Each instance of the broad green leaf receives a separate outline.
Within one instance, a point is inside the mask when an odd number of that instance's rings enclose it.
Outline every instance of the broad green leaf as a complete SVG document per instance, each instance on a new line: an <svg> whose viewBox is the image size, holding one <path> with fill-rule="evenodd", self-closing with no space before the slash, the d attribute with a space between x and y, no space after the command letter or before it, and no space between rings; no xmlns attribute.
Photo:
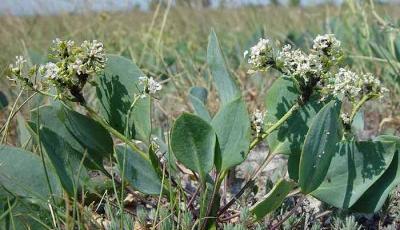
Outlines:
<svg viewBox="0 0 400 230"><path fill-rule="evenodd" d="M226 62L219 43L218 39L214 31L211 31L208 42L207 55L207 62L209 67L217 90L221 101L223 105L238 97L240 93L236 84L230 73Z"/></svg>
<svg viewBox="0 0 400 230"><path fill-rule="evenodd" d="M115 147L116 157L117 155L119 169L121 173L124 172L124 177L129 183L133 187L142 193L154 195L159 194L161 190L161 182L160 178L158 174L154 169L149 159L144 158L140 154L136 152L131 150L128 146L123 145L119 145Z"/></svg>
<svg viewBox="0 0 400 230"><path fill-rule="evenodd" d="M352 206L383 174L389 166L393 158L395 150L395 145L392 143L377 141L365 141L361 142L349 141L342 141L337 146L337 150L331 161L330 166L323 182L318 188L311 193L314 196L320 200L338 208L342 208L346 209Z"/></svg>
<svg viewBox="0 0 400 230"><path fill-rule="evenodd" d="M392 136L388 136L380 136L375 140L384 141L391 141L397 143L397 148L392 161L389 167L379 179L371 186L351 208L353 210L360 212L369 213L373 213L377 212L381 209L383 205L390 193L396 186L400 184L400 137Z"/></svg>
<svg viewBox="0 0 400 230"><path fill-rule="evenodd" d="M84 148L75 138L69 131L64 124L65 116L64 112L60 104L57 104L53 106L43 106L38 108L31 111L31 116L30 120L35 123L45 126L61 136L74 148L83 153Z"/></svg>
<svg viewBox="0 0 400 230"><path fill-rule="evenodd" d="M211 171L214 163L214 154L216 143L216 135L212 127L204 120L192 114L184 113L176 120L172 129L171 140L171 149L178 161L179 161L186 167L198 173L203 181L204 182L206 174Z"/></svg>
<svg viewBox="0 0 400 230"><path fill-rule="evenodd" d="M88 160L84 162L86 167L103 170L103 157L108 159L112 156L113 150L113 142L111 137L107 130L104 129L100 124L88 117L59 105L60 106L45 106L35 110L32 112L31 117L32 122L38 123L56 133L74 149L83 155L85 153Z"/></svg>
<svg viewBox="0 0 400 230"><path fill-rule="evenodd" d="M151 132L150 107L150 98L148 97L139 99L136 103L132 112L131 112L129 121L127 125L127 118L129 110L134 100L135 96L139 94L140 85L138 81L139 77L144 76L144 73L130 60L126 58L114 55L108 55L108 59L106 65L103 75L98 76L97 96L99 100L100 112L112 127L121 133L126 134L126 128L128 125L128 136L139 139L148 143Z"/></svg>
<svg viewBox="0 0 400 230"><path fill-rule="evenodd" d="M358 111L355 116L351 125L352 131L357 134L363 132L364 130L364 115L363 111Z"/></svg>
<svg viewBox="0 0 400 230"><path fill-rule="evenodd" d="M17 196L35 199L45 203L53 196L60 198L61 196L62 189L60 185L56 174L50 164L46 164L47 171L51 189L52 189L52 193L50 192L46 177L45 171L40 157L34 153L10 146L0 145L0 185L5 187L4 188L8 191Z"/></svg>
<svg viewBox="0 0 400 230"><path fill-rule="evenodd" d="M63 121L67 129L75 138L81 145L85 147L92 156L92 157L96 159L109 158L112 156L113 148L113 141L108 131L102 126L97 122L89 117L68 109L64 107L64 113L65 115Z"/></svg>
<svg viewBox="0 0 400 230"><path fill-rule="evenodd" d="M284 179L280 179L274 186L270 192L261 199L261 200L251 207L250 212L256 217L256 221L261 219L279 207L282 203L288 194L292 191L295 186L295 183Z"/></svg>
<svg viewBox="0 0 400 230"><path fill-rule="evenodd" d="M32 65L36 65L45 64L48 60L47 55L42 54L39 52L35 50L29 49L28 52L29 61L30 61Z"/></svg>
<svg viewBox="0 0 400 230"><path fill-rule="evenodd" d="M160 177L162 177L162 173L161 166L160 162L156 153L157 149L158 148L154 145L156 144L151 144L149 148L148 155L149 153L149 159L153 168L157 173Z"/></svg>
<svg viewBox="0 0 400 230"><path fill-rule="evenodd" d="M20 146L26 149L27 144L30 143L31 139L31 135L29 132L29 131L26 126L27 124L25 120L25 119L21 113L17 113L16 118L17 116L17 125L16 129L18 137L18 141L19 145Z"/></svg>
<svg viewBox="0 0 400 230"><path fill-rule="evenodd" d="M339 120L339 116L341 108L341 103L335 100L332 100L321 109L315 117L308 132L304 143L299 166L299 184L303 193L307 194L314 190L322 183L328 170L331 160L337 149L336 146L341 139L341 124Z"/></svg>
<svg viewBox="0 0 400 230"><path fill-rule="evenodd" d="M290 178L296 180L298 179L298 168L302 147L307 133L313 119L317 113L324 105L320 100L319 95L312 95L308 102L303 105L281 126L267 137L267 143L272 154L288 154L289 155L288 169ZM284 76L277 79L269 89L265 98L265 106L267 110L265 118L265 123L267 126L275 123L298 101L300 94L293 79Z"/></svg>
<svg viewBox="0 0 400 230"><path fill-rule="evenodd" d="M38 138L44 147L48 157L54 168L59 178L62 185L70 197L74 197L74 191L78 190L79 184L76 182L84 182L88 179L88 175L86 169L81 166L85 153L81 153L71 147L65 139L60 136L46 127L42 126L38 129L35 123L29 122L30 127L37 135L39 132Z"/></svg>
<svg viewBox="0 0 400 230"><path fill-rule="evenodd" d="M4 93L1 91L0 92L0 110L1 110L7 107L8 105L8 100Z"/></svg>
<svg viewBox="0 0 400 230"><path fill-rule="evenodd" d="M240 97L223 106L215 116L212 121L212 125L217 135L220 151L217 151L215 162L217 169L221 171L226 170L244 161L248 152L251 138L251 131L249 117L246 106L241 97Z"/></svg>
<svg viewBox="0 0 400 230"><path fill-rule="evenodd" d="M310 98L310 100L297 111L279 128L268 136L267 140L271 153L288 154L300 154L306 135L313 119L319 110L323 107L323 103L319 102L319 95L315 95ZM295 84L294 80L284 76L277 79L269 89L266 95L265 100L266 113L265 120L266 125L273 124L281 118L297 101L300 95L300 93Z"/></svg>
<svg viewBox="0 0 400 230"><path fill-rule="evenodd" d="M208 90L202 87L192 87L189 92L189 98L194 109L196 114L197 115L205 120L209 122L211 121L211 117L206 107L206 103L208 94Z"/></svg>

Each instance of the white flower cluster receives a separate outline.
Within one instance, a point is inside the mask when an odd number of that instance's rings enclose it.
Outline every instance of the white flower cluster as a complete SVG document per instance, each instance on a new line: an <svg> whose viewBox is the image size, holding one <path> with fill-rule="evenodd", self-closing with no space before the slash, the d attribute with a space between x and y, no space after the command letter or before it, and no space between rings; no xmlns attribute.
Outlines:
<svg viewBox="0 0 400 230"><path fill-rule="evenodd" d="M352 100L359 98L364 95L371 94L381 97L388 91L385 87L381 86L381 82L370 73L366 74L360 75L344 68L340 68L338 72L335 76L327 86L327 87L334 96L344 95L345 96Z"/></svg>
<svg viewBox="0 0 400 230"><path fill-rule="evenodd" d="M43 65L42 64L39 68L40 73L41 73L43 78L48 79L55 79L59 78L59 73L60 69L55 63L49 62L47 64Z"/></svg>
<svg viewBox="0 0 400 230"><path fill-rule="evenodd" d="M360 84L358 83L360 80L359 76L355 73L351 71L344 68L340 68L338 74L337 72L335 76L332 83L334 83L327 86L331 91L334 96L345 95L349 97L350 98L356 98L359 94L361 90Z"/></svg>
<svg viewBox="0 0 400 230"><path fill-rule="evenodd" d="M340 116L343 122L343 123L348 124L350 123L350 117L348 113L341 113Z"/></svg>
<svg viewBox="0 0 400 230"><path fill-rule="evenodd" d="M62 48L67 50L68 53L71 53L74 46L75 46L75 42L71 40L62 40L59 38L55 38L57 39L53 40L53 45L56 47L62 47Z"/></svg>
<svg viewBox="0 0 400 230"><path fill-rule="evenodd" d="M315 75L319 74L322 70L322 65L317 55L312 54L308 55L303 52L299 49L293 50L290 44L288 44L283 47L281 51L279 51L276 59L277 63L281 66L283 72L288 75L293 76L301 76L306 83L309 79L309 75Z"/></svg>
<svg viewBox="0 0 400 230"><path fill-rule="evenodd" d="M78 75L91 75L105 68L106 57L103 44L94 39L93 42L85 41L79 46L75 45L75 42L70 40L66 41L58 38L53 41L54 46L52 49L56 56L52 56L59 61L55 62L50 62L39 67L39 72L45 79L60 80L66 85L75 84Z"/></svg>
<svg viewBox="0 0 400 230"><path fill-rule="evenodd" d="M319 53L325 55L334 59L341 55L341 41L337 40L334 34L327 34L323 35L319 35L314 39L313 44L313 49Z"/></svg>
<svg viewBox="0 0 400 230"><path fill-rule="evenodd" d="M256 131L256 135L258 136L262 133L264 126L264 113L257 109L257 110L254 111L252 118L252 126L255 131Z"/></svg>
<svg viewBox="0 0 400 230"><path fill-rule="evenodd" d="M14 75L19 74L22 70L24 65L27 61L26 60L23 56L16 56L15 59L16 59L15 64L11 64L10 63L9 68L13 76ZM9 78L13 80L16 80L14 79L10 76Z"/></svg>
<svg viewBox="0 0 400 230"><path fill-rule="evenodd" d="M380 97L381 97L389 91L387 88L383 87L379 79L378 79L370 73L368 73L363 75L362 74L363 85L363 89L364 93L372 93L377 95Z"/></svg>
<svg viewBox="0 0 400 230"><path fill-rule="evenodd" d="M260 38L259 42L254 46L250 48L250 55L248 61L248 63L252 65L255 71L256 70L262 70L270 65L270 63L273 59L272 50L271 40L267 39ZM247 50L243 53L245 58L249 52Z"/></svg>
<svg viewBox="0 0 400 230"><path fill-rule="evenodd" d="M143 87L143 91L141 96L142 98L146 97L146 94L153 95L155 94L162 89L162 85L153 79L153 77L152 77L143 76L139 77L139 85L142 85Z"/></svg>
<svg viewBox="0 0 400 230"><path fill-rule="evenodd" d="M102 43L95 40L91 41L93 42L85 41L80 45L81 51L76 56L75 62L71 64L72 69L76 71L78 75L79 74L91 74L96 72L102 69L104 69L105 65L107 59L104 51L104 47Z"/></svg>
<svg viewBox="0 0 400 230"><path fill-rule="evenodd" d="M42 65L34 65L27 71L23 72L25 69L23 65L26 61L21 55L16 58L16 63L9 66L8 75L11 80L18 80L21 85L28 86L33 89L42 91L47 90L49 86L53 86L57 91L57 96L65 96L72 101L84 103L84 98L82 94L82 90L86 84L94 74L104 69L106 60L105 50L103 44L95 39L92 42L86 41L80 45L76 45L74 41L68 40L62 40L58 38L53 41L49 57L52 61Z"/></svg>

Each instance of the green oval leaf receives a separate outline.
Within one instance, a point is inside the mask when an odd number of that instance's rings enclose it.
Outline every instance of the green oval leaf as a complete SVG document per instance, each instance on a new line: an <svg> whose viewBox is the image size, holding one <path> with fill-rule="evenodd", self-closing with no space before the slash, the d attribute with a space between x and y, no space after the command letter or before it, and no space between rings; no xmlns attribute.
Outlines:
<svg viewBox="0 0 400 230"><path fill-rule="evenodd" d="M223 106L215 116L212 121L212 125L217 135L220 151L217 151L215 161L217 169L221 171L226 170L244 161L248 152L250 143L251 131L249 117L246 106L241 97L240 97Z"/></svg>
<svg viewBox="0 0 400 230"><path fill-rule="evenodd" d="M144 158L139 154L133 151L127 146L123 145L118 145L120 146L116 146L115 151L117 157L119 169L122 175L123 170L124 172L124 177L129 183L133 187L139 191L146 194L155 195L160 193L161 189L161 182L160 178L157 173L154 169L150 161L150 160Z"/></svg>
<svg viewBox="0 0 400 230"><path fill-rule="evenodd" d="M288 154L300 154L306 135L314 117L317 113L324 105L323 103L319 101L319 96L315 95L310 98L310 100L297 111L279 128L268 136L267 140L271 153ZM295 84L294 80L289 77L284 76L277 79L269 89L266 95L265 100L266 111L265 122L266 125L273 124L281 118L298 100L300 93Z"/></svg>
<svg viewBox="0 0 400 230"><path fill-rule="evenodd" d="M192 87L189 92L189 98L194 109L196 114L197 115L203 119L209 122L211 122L211 117L206 107L206 103L208 94L208 90L202 87Z"/></svg>
<svg viewBox="0 0 400 230"><path fill-rule="evenodd" d="M88 160L84 162L86 167L103 170L103 158L109 159L113 153L113 141L108 131L95 121L86 116L58 105L59 106L47 106L41 107L33 111L31 115L32 122L41 124L39 126L44 126L53 132L58 134L70 146L81 154L85 153Z"/></svg>
<svg viewBox="0 0 400 230"><path fill-rule="evenodd" d="M388 168L380 178L371 186L351 208L353 210L359 212L369 213L373 213L377 212L381 209L390 193L396 186L400 184L400 137L394 136L379 136L376 140L389 142L393 142L397 143L396 150L392 161Z"/></svg>
<svg viewBox="0 0 400 230"><path fill-rule="evenodd" d="M131 137L139 139L148 143L151 132L150 107L150 98L148 97L139 99L130 115L129 124L126 124L128 112L134 100L135 96L139 94L139 84L138 86L139 77L144 76L144 74L130 59L115 55L107 55L108 59L106 65L103 75L98 77L97 96L99 100L100 112L112 127L121 133L125 134L127 125L129 127L127 135Z"/></svg>
<svg viewBox="0 0 400 230"><path fill-rule="evenodd" d="M301 156L299 170L299 184L303 193L309 193L317 188L323 181L327 172L332 158L335 153L337 144L341 138L341 124L339 120L339 116L341 108L341 103L335 100L332 100L320 110L314 119L308 132L305 140Z"/></svg>
<svg viewBox="0 0 400 230"><path fill-rule="evenodd" d="M290 178L294 180L298 180L298 174L301 151L307 133L313 119L319 110L323 107L324 103L320 102L320 95L312 95L307 103L303 105L281 126L267 137L267 143L272 154L285 154L289 155L288 168ZM265 104L266 110L265 122L266 126L276 123L298 100L300 93L296 86L295 82L291 77L282 76L275 81L268 91L265 98Z"/></svg>
<svg viewBox="0 0 400 230"><path fill-rule="evenodd" d="M86 169L80 166L83 159L84 155L71 147L65 139L60 136L46 127L42 126L38 129L35 123L29 122L28 124L32 131L36 133L39 140L43 145L48 157L54 168L59 178L62 185L69 196L73 197L75 189L78 189L79 185L76 182L84 182L88 179L88 175Z"/></svg>
<svg viewBox="0 0 400 230"><path fill-rule="evenodd" d="M214 154L216 142L216 135L212 127L204 120L192 114L184 113L176 120L172 129L171 140L171 149L178 161L179 161L186 167L198 173L204 182L206 174L211 171L214 163Z"/></svg>
<svg viewBox="0 0 400 230"><path fill-rule="evenodd" d="M216 34L213 29L209 36L207 52L207 62L209 67L217 90L220 98L223 105L231 101L239 96L240 92L235 82L230 73L227 65L222 51Z"/></svg>
<svg viewBox="0 0 400 230"><path fill-rule="evenodd" d="M282 203L288 194L292 191L295 186L295 183L293 182L282 179L280 179L274 186L270 192L254 205L251 207L250 211L256 218L256 220L260 220L268 214L277 209Z"/></svg>
<svg viewBox="0 0 400 230"><path fill-rule="evenodd" d="M331 161L330 166L323 182L318 188L311 193L315 197L333 206L346 209L352 206L383 174L389 166L393 158L395 149L395 145L392 143L377 141L365 141L361 142L349 141L342 141L337 146L337 150Z"/></svg>
<svg viewBox="0 0 400 230"><path fill-rule="evenodd" d="M64 107L64 117L63 121L67 129L75 138L81 145L88 149L88 152L92 153L92 156L99 159L108 158L112 155L113 151L113 141L108 131L102 126L97 122L89 117Z"/></svg>
<svg viewBox="0 0 400 230"><path fill-rule="evenodd" d="M39 156L33 153L15 147L0 145L0 184L8 191L17 196L29 198L33 198L45 203L53 196L60 198L62 197L62 189L58 180L57 176L54 172L52 167L48 163L46 166L51 189L53 193L50 192L42 162Z"/></svg>

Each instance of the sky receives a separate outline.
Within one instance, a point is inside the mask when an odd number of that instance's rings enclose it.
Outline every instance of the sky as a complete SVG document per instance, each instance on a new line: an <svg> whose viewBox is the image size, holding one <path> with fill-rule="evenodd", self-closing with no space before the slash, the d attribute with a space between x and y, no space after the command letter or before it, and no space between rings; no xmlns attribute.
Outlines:
<svg viewBox="0 0 400 230"><path fill-rule="evenodd" d="M89 9L97 11L108 10L122 10L131 9L137 6L142 10L146 10L148 7L149 0L0 0L0 14L24 15L43 14L55 14L61 12L76 12L80 9ZM227 0L236 5L253 3L260 4L265 4L269 2L269 0ZM325 0L302 0L302 3L307 4L320 3ZM213 6L217 6L219 1L220 0L211 0ZM334 0L335 2L339 3L344 0ZM289 0L283 0L280 2L285 2Z"/></svg>

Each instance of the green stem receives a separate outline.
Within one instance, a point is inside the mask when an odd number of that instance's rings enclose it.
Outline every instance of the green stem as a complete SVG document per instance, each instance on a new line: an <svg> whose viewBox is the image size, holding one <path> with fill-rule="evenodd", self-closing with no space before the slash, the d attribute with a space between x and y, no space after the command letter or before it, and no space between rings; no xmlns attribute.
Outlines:
<svg viewBox="0 0 400 230"><path fill-rule="evenodd" d="M253 186L254 178L256 178L260 173L265 166L272 160L275 155L276 154L268 154L264 159L257 169L253 171L253 172L249 179L238 193L223 207L219 210L218 215L220 215L226 211L230 206L234 204L237 199L244 193L246 189ZM300 104L298 102L292 106L278 121L264 132L261 136L256 139L250 144L249 151L254 148L258 144L267 137L274 131L278 128L286 121L300 108Z"/></svg>
<svg viewBox="0 0 400 230"><path fill-rule="evenodd" d="M207 225L209 217L208 219L207 217L209 216L212 209L214 205L214 203L217 193L219 190L222 182L226 174L226 171L224 171L220 174L217 174L216 177L216 181L214 185L213 190L212 196L207 208L205 215L205 219L201 225L200 229L205 229Z"/></svg>
<svg viewBox="0 0 400 230"><path fill-rule="evenodd" d="M140 154L143 158L148 160L149 159L146 153L141 150L128 138L124 135L119 132L113 128L103 120L104 119L100 116L92 109L86 105L82 105L88 112L89 116L90 116L97 121L101 125L106 129L113 135L124 142L125 143L135 151Z"/></svg>
<svg viewBox="0 0 400 230"><path fill-rule="evenodd" d="M282 125L288 118L292 116L295 111L300 107L299 103L296 103L273 125L266 130L262 135L254 140L253 141L250 145L249 150L252 150L258 144L268 136L274 131Z"/></svg>
<svg viewBox="0 0 400 230"><path fill-rule="evenodd" d="M372 95L370 94L366 95L364 95L360 101L355 105L350 116L350 120L349 124L351 125L355 116L362 106L370 99L371 99Z"/></svg>
<svg viewBox="0 0 400 230"><path fill-rule="evenodd" d="M10 123L13 116L12 116L16 108L18 102L22 95L24 91L24 88L23 88L18 95L10 112L10 114L4 126L4 132L2 137L0 141L1 144L5 143L7 140L7 134L9 126Z"/></svg>
<svg viewBox="0 0 400 230"><path fill-rule="evenodd" d="M10 122L15 116L22 108L26 103L34 97L37 93L36 92L34 93L30 96L16 109L14 111L10 116L10 118L9 116ZM8 123L7 123L0 129L0 133L2 133L5 128L7 127Z"/></svg>

